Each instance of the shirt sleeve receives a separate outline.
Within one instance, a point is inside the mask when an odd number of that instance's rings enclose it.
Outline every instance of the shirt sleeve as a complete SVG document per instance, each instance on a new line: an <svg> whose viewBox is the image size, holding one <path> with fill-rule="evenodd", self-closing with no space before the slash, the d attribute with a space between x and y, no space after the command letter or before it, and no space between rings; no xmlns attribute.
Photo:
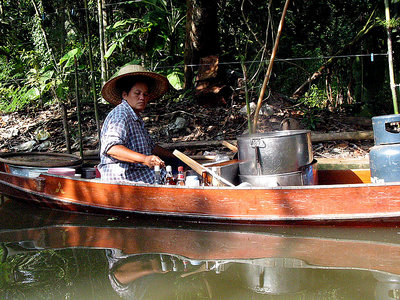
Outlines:
<svg viewBox="0 0 400 300"><path fill-rule="evenodd" d="M112 146L117 145L125 145L127 136L127 127L128 125L125 118L116 118L113 116L108 120L103 128L101 139L101 153L106 156L111 157L106 153Z"/></svg>

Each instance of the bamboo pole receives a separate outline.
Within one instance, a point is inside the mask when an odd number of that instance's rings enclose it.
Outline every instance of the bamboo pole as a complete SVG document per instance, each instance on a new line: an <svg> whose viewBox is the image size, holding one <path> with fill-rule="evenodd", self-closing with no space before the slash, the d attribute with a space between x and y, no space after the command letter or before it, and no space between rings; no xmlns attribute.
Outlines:
<svg viewBox="0 0 400 300"><path fill-rule="evenodd" d="M243 78L244 85L245 91L246 108L247 116L248 128L249 134L251 134L253 133L252 129L251 116L251 112L249 100L248 86L247 83L247 70L244 62L242 62Z"/></svg>
<svg viewBox="0 0 400 300"><path fill-rule="evenodd" d="M101 79L102 87L107 80L107 79L105 58L104 58L106 50L105 41L104 43L105 36L104 32L103 13L103 4L102 0L97 0L98 6L98 12L99 32L100 51L101 67Z"/></svg>
<svg viewBox="0 0 400 300"><path fill-rule="evenodd" d="M78 128L79 142L80 156L83 160L83 143L82 130L81 113L80 100L79 91L78 72L78 67L76 57L74 57L75 71L75 80L76 104L77 112Z"/></svg>
<svg viewBox="0 0 400 300"><path fill-rule="evenodd" d="M266 74L258 100L254 116L253 125L253 132L257 132L257 125L259 113L262 105L262 101L272 72L273 63L276 56L277 51L281 34L286 14L290 0L286 0L279 25L278 30L270 60Z"/></svg>
<svg viewBox="0 0 400 300"><path fill-rule="evenodd" d="M396 87L394 75L393 60L393 55L392 46L391 35L390 14L389 2L388 0L384 0L385 6L386 27L387 33L387 38L388 56L389 74L390 80L390 84L392 95L393 105L395 114L398 114L398 107L397 102Z"/></svg>
<svg viewBox="0 0 400 300"><path fill-rule="evenodd" d="M89 56L89 61L91 76L91 84L93 103L94 104L95 118L97 131L99 144L100 144L100 123L96 93L95 77L94 73L93 60L92 47L90 31L89 26L89 20L88 9L87 0L84 0L85 13L86 23L86 30L88 38Z"/></svg>

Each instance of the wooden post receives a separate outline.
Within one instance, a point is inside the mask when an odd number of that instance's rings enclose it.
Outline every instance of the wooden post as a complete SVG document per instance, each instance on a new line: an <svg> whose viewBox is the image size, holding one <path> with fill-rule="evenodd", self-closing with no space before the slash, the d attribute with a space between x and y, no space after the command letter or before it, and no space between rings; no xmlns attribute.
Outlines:
<svg viewBox="0 0 400 300"><path fill-rule="evenodd" d="M258 100L257 106L255 112L253 123L253 131L257 133L257 124L260 108L261 110L262 102L272 71L272 68L276 55L283 26L286 14L290 0L286 0L279 25L278 30L270 60L266 74Z"/></svg>

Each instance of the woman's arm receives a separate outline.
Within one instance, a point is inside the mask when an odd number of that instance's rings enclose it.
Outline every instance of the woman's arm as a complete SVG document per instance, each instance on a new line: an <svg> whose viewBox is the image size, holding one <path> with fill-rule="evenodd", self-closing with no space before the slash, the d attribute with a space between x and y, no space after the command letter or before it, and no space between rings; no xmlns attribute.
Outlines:
<svg viewBox="0 0 400 300"><path fill-rule="evenodd" d="M165 165L164 161L159 158L158 156L154 155L150 155L148 156L134 151L122 145L113 145L107 152L107 154L116 159L119 160L127 162L136 163L140 163L145 165L151 168L155 166L155 165L159 165L160 167L164 167Z"/></svg>
<svg viewBox="0 0 400 300"><path fill-rule="evenodd" d="M175 157L172 152L158 145L156 145L153 150L152 153L155 155L160 156L164 158L175 158Z"/></svg>

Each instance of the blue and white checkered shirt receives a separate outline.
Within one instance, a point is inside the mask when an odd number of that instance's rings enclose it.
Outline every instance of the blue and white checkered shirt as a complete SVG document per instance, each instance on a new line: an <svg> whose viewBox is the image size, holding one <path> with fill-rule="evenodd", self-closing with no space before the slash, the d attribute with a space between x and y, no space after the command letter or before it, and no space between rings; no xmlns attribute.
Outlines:
<svg viewBox="0 0 400 300"><path fill-rule="evenodd" d="M122 103L115 107L107 116L102 128L101 135L100 163L98 166L102 180L111 181L130 181L150 183L154 183L154 170L142 164L136 163L131 163L118 160L108 155L107 152L113 145L122 145L136 152L146 155L151 155L155 145L144 125L142 118L138 116L126 100L122 100Z"/></svg>

